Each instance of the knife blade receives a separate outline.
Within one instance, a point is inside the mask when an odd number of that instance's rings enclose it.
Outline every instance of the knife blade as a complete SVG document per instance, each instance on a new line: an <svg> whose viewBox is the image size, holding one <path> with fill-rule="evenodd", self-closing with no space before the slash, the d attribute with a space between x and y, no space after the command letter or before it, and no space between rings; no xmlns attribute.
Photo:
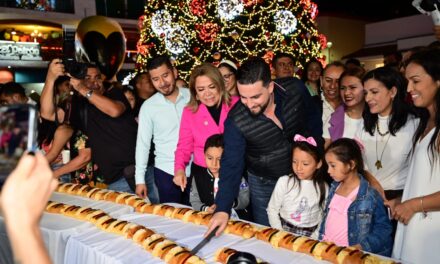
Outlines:
<svg viewBox="0 0 440 264"><path fill-rule="evenodd" d="M194 255L210 241L213 236L215 236L216 233L219 227L218 225L217 227L212 230L199 244L190 251L191 254Z"/></svg>

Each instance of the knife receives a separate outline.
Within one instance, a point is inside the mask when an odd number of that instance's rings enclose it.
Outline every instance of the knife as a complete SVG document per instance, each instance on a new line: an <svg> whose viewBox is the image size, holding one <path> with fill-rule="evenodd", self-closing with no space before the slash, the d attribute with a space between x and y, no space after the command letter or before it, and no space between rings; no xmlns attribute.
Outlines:
<svg viewBox="0 0 440 264"><path fill-rule="evenodd" d="M190 252L192 255L196 255L197 252L208 243L218 230L219 226L218 226L212 230L197 246L190 251Z"/></svg>

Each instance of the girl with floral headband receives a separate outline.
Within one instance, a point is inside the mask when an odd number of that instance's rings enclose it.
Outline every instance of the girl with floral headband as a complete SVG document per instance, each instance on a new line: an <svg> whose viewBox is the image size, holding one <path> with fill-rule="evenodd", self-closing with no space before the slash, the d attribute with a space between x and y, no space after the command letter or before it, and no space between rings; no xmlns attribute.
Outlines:
<svg viewBox="0 0 440 264"><path fill-rule="evenodd" d="M292 166L293 172L291 175L280 177L277 182L269 203L267 209L270 225L275 228L282 229L300 235L310 236L317 228L322 218L325 200L328 190L324 175L326 169L322 169L322 156L313 137L306 138L297 134L294 138L294 143L292 151Z"/></svg>

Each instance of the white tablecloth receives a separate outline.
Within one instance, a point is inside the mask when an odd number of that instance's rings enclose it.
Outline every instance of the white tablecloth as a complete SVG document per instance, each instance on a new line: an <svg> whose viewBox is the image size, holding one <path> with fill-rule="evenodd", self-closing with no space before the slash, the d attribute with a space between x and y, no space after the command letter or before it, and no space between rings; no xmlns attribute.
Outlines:
<svg viewBox="0 0 440 264"><path fill-rule="evenodd" d="M119 264L128 263L132 264L143 263L163 263L159 258L155 258L140 246L131 240L126 239L120 236L104 232L99 232L96 227L80 234L72 235L67 243L64 263L69 264L85 263L104 264L110 263ZM262 259L270 263L278 263L282 264L295 263L297 264L328 263L323 261L319 261L311 257L304 254L295 253L284 249L275 249L269 244L258 240L254 238L246 240L234 235L223 235L217 238L214 238L197 254L209 263L215 263L214 256L216 250L223 247L230 247L242 251L249 252ZM194 248L201 240L207 228L189 223L185 223L181 221L153 215L133 213L120 216L119 218L143 225L153 230L157 233L163 234L168 238L190 249Z"/></svg>
<svg viewBox="0 0 440 264"><path fill-rule="evenodd" d="M64 263L64 255L67 242L72 235L83 233L90 229L95 230L94 224L78 220L58 214L44 213L40 222L40 226L45 244L53 263L58 264ZM132 207L104 201L97 201L82 197L59 193L55 193L51 196L50 200L64 203L101 209L108 213L113 217L118 217L121 215L130 213L135 211ZM0 217L0 264L6 264L13 263L12 258L12 254L4 226L4 222L2 217Z"/></svg>
<svg viewBox="0 0 440 264"><path fill-rule="evenodd" d="M140 246L131 240L118 235L108 233L99 229L90 223L57 214L44 213L40 226L46 246L54 263L79 264L111 264L164 263L159 259L154 257ZM85 198L58 193L54 193L50 200L66 203L102 209L114 217L143 225L190 249L194 248L202 239L207 228L173 219L154 215L135 213L132 207L107 202L90 200ZM254 238L245 240L237 236L225 234L217 238L215 237L197 254L209 263L215 263L214 254L219 248L228 247L241 251L249 252L261 259L270 263L290 264L288 263L302 264L329 263L324 261L319 261L310 256L282 249L275 249L270 244L258 240ZM13 264L11 251L3 224L3 218L0 217L0 264ZM182 205L171 204L177 207Z"/></svg>

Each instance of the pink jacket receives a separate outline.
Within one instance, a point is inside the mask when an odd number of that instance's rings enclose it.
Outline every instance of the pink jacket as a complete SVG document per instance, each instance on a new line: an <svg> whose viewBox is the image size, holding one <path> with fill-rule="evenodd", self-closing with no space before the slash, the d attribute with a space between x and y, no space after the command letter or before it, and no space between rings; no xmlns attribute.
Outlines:
<svg viewBox="0 0 440 264"><path fill-rule="evenodd" d="M222 107L218 126L204 104L200 104L197 112L193 113L189 106L185 107L183 111L180 125L179 138L175 154L174 168L175 172L181 169L185 170L186 165L190 162L191 154L194 154L194 161L198 166L206 167L206 163L204 157L204 146L207 139L210 135L223 133L224 129L224 122L228 113L232 107L239 99L236 95L231 98L231 106L222 103Z"/></svg>

